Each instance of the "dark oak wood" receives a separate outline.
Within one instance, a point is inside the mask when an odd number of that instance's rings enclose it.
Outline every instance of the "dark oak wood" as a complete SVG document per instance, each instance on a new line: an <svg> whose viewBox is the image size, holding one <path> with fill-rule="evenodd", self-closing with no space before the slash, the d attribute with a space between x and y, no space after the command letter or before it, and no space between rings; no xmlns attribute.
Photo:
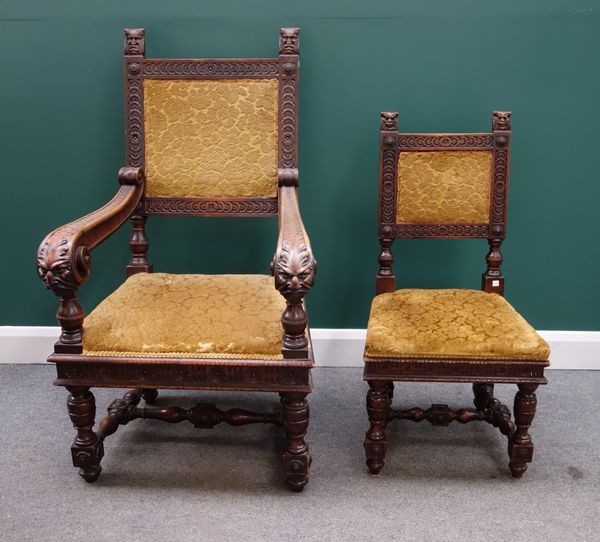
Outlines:
<svg viewBox="0 0 600 542"><path fill-rule="evenodd" d="M388 445L385 435L385 430L389 417L389 411L391 406L390 387L390 382L375 380L368 381L370 387L367 397L367 409L370 425L365 438L364 445L367 461L367 465L371 474L377 475L383 467Z"/></svg>
<svg viewBox="0 0 600 542"><path fill-rule="evenodd" d="M183 408L178 406L150 407L138 408L138 404L145 393L142 389L133 389L126 392L122 399L117 399L109 405L107 415L102 418L99 423L98 439L102 441L116 431L120 425L125 425L136 419L151 419L163 421L169 423L179 423L187 420L197 428L210 429L220 423L224 422L234 426L238 426L256 423L268 423L280 426L284 423L282 412L260 413L239 409L232 409L225 411L219 410L213 403L200 403L191 408Z"/></svg>
<svg viewBox="0 0 600 542"><path fill-rule="evenodd" d="M124 55L125 137L126 165L118 174L120 188L113 200L98 210L50 233L43 241L38 252L37 271L43 282L60 300L57 318L61 326L61 336L48 360L57 366L56 385L65 386L70 392L68 407L77 435L73 448L73 461L86 481L94 481L100 473L104 439L129 421L142 417L175 423L186 419L196 426L209 428L221 422L237 425L261 422L283 426L287 439L284 461L284 479L293 491L301 491L307 482L310 459L305 438L309 417L306 395L312 391L311 370L314 365L304 298L314 283L316 264L298 206L298 102L299 28L281 28L279 39L279 55L273 58L191 59L153 59L145 57L145 30L128 28L125 32ZM130 219L133 231L129 241L131 258L126 268L126 276L154 271L148 257L147 217L153 214L240 217L278 217L279 235L270 267L275 287L287 301L282 317L282 360L244 359L188 359L91 356L83 353L83 325L85 314L77 299L78 289L88 280L91 270L91 251ZM241 79L277 79L279 84L277 197L209 198L145 197L144 80L152 79ZM237 409L222 411L212 404L200 404L190 409L173 406L152 407L160 389L266 391L282 395L281 410L273 413L254 413ZM122 398L114 401L94 433L95 403L90 387L109 387L130 389ZM137 407L143 398L147 406Z"/></svg>
<svg viewBox="0 0 600 542"><path fill-rule="evenodd" d="M281 401L283 409L283 415L282 419L287 441L283 456L284 472L285 479L292 490L298 492L302 491L308 480L309 469L311 461L308 445L305 440L309 419L309 408L306 398L306 393L286 392L281 395Z"/></svg>
<svg viewBox="0 0 600 542"><path fill-rule="evenodd" d="M153 267L148 260L148 255L149 243L145 231L145 226L147 219L139 205L135 213L131 216L132 228L132 234L129 241L129 244L132 255L131 259L126 268L126 275L127 277L140 272L147 272L149 273L153 271Z"/></svg>
<svg viewBox="0 0 600 542"><path fill-rule="evenodd" d="M55 347L56 353L81 353L84 312L77 300L77 289L88 280L91 269L91 259L90 252L119 228L128 218L139 202L143 191L144 178L143 171L139 168L124 167L119 170L118 179L121 186L114 198L101 208L71 223L56 229L45 237L38 250L36 268L39 276L47 288L53 291L60 300L57 319L61 327L61 335Z"/></svg>
<svg viewBox="0 0 600 542"><path fill-rule="evenodd" d="M396 238L483 238L488 240L489 251L486 257L487 268L482 276L482 291L504 295L504 279L501 270L503 260L501 246L506 234L506 216L511 134L511 112L494 112L492 116L492 132L465 134L411 134L398 132L398 113L383 112L380 119L380 158L378 228L378 237L380 245L379 266L376 277L376 295L396 290L393 267L392 244ZM385 436L385 425L392 420L430 421L434 425L448 425L453 421L461 422L484 421L498 428L509 440L509 467L514 477L521 477L533 455L533 444L528 431L535 413L536 400L534 392L539 385L548 383L543 374L549 361L492 359L453 359L433 358L429 359L371 358L365 355L364 379L368 381L370 388L367 397L367 409L370 425L364 444L369 472L377 475L383 466L388 445ZM479 150L492 152L492 170L489 187L490 193L489 221L479 224L396 224L398 164L399 152L430 152ZM415 408L396 410L390 408L394 381L473 383L475 409L452 410L447 405L435 404L427 409ZM494 383L518 384L519 390L515 398L514 422L509 409L494 397Z"/></svg>
<svg viewBox="0 0 600 542"><path fill-rule="evenodd" d="M535 391L538 387L537 384L518 384L519 390L515 396L514 409L514 413L516 425L516 430L509 435L509 450L510 462L509 464L513 477L520 478L527 469L527 463L532 461L534 447L532 439L529 433L529 429L534 418L536 409L537 401Z"/></svg>
<svg viewBox="0 0 600 542"><path fill-rule="evenodd" d="M67 401L68 412L73 425L78 432L71 448L72 457L74 466L79 467L79 474L88 482L94 482L98 477L101 471L100 462L104 454L102 440L92 429L95 417L95 399L88 387L72 386L66 386L70 394Z"/></svg>

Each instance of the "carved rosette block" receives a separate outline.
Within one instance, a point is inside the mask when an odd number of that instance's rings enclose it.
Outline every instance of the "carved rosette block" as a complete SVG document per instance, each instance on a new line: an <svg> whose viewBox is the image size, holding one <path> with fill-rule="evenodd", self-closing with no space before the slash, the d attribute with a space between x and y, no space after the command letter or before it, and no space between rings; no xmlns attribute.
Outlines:
<svg viewBox="0 0 600 542"><path fill-rule="evenodd" d="M78 432L71 449L73 465L80 468L79 473L87 482L94 482L98 477L101 471L100 462L104 454L102 441L92 429L95 417L95 400L93 395L87 387L68 387L70 394L67 401L68 412L73 425Z"/></svg>
<svg viewBox="0 0 600 542"><path fill-rule="evenodd" d="M287 392L282 394L283 418L283 425L287 440L286 447L283 454L284 476L285 481L293 491L299 492L303 490L308 481L309 469L311 461L308 444L304 441L309 423L309 408L305 393Z"/></svg>
<svg viewBox="0 0 600 542"><path fill-rule="evenodd" d="M514 409L514 413L516 425L516 429L509 439L509 447L508 449L510 460L509 466L513 477L520 478L527 469L527 463L532 461L534 447L532 439L529 433L529 429L535 416L537 401L535 391L539 385L535 384L518 384L519 390L515 396Z"/></svg>
<svg viewBox="0 0 600 542"><path fill-rule="evenodd" d="M366 463L370 473L377 476L383 467L388 446L385 434L385 428L387 424L391 402L389 395L389 386L387 382L383 381L369 381L370 388L367 394L367 410L370 426L366 434L364 445L366 456Z"/></svg>
<svg viewBox="0 0 600 542"><path fill-rule="evenodd" d="M279 55L299 55L299 40L300 28L291 27L289 28L280 28L279 49Z"/></svg>

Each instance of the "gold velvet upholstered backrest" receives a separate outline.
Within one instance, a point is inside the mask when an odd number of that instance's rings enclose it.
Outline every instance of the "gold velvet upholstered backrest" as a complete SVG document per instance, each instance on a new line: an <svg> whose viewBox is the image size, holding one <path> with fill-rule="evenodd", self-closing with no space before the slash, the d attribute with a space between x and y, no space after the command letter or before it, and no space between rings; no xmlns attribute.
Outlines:
<svg viewBox="0 0 600 542"><path fill-rule="evenodd" d="M380 237L392 238L407 237L450 237L503 238L505 233L506 199L510 142L510 112L493 112L493 131L488 133L442 134L418 134L398 133L398 113L381 113L381 155L379 229Z"/></svg>
<svg viewBox="0 0 600 542"><path fill-rule="evenodd" d="M486 238L490 248L486 258L488 266L482 277L482 290L503 295L504 279L500 270L502 259L500 248L506 233L506 216L511 134L511 112L497 112L492 114L492 132L488 133L422 134L398 133L398 113L381 113L380 140L380 184L378 236L381 247L376 283L376 293L395 292L395 277L393 271L392 242L398 238Z"/></svg>
<svg viewBox="0 0 600 542"><path fill-rule="evenodd" d="M297 169L297 90L299 29L286 27L280 31L279 56L275 58L237 59L145 59L145 36L143 28L125 30L125 70L127 165L144 168L146 180L143 204L145 214L199 214L215 216L248 216L277 214L278 184L297 179L293 172Z"/></svg>

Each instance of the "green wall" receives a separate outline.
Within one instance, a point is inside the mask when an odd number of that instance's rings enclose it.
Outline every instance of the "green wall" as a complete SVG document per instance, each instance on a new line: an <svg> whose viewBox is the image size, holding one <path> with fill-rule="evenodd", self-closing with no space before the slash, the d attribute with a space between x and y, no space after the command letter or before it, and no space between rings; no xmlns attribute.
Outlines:
<svg viewBox="0 0 600 542"><path fill-rule="evenodd" d="M488 131L492 109L513 110L513 151L507 240L504 245L507 298L539 329L600 329L600 226L597 213L600 191L597 168L600 143L600 22L596 0L436 0L348 1L184 0L156 1L4 0L0 7L0 128L3 189L0 213L5 248L0 271L0 325L52 325L57 302L36 277L33 260L39 243L47 231L101 205L117 190L116 171L123 163L122 28L145 26L147 56L275 56L279 26L301 26L300 155L301 206L319 264L316 287L308 299L313 327L365 327L377 263L376 220L378 168L378 118L381 110L399 110L402 131ZM276 223L270 219L154 218L149 220L150 254L156 270L175 272L266 272L276 241ZM394 243L399 286L478 288L487 246L485 241L410 241ZM93 253L93 278L81 290L82 303L87 310L120 283L128 257L128 225Z"/></svg>

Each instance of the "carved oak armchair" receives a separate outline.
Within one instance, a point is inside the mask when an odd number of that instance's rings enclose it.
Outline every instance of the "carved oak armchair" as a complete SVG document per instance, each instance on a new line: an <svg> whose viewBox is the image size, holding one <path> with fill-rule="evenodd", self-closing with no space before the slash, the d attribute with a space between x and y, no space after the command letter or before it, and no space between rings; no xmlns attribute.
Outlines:
<svg viewBox="0 0 600 542"><path fill-rule="evenodd" d="M369 471L377 475L382 468L388 445L385 435L386 424L391 420L406 419L418 422L426 419L434 425L447 426L454 420L463 423L480 420L496 426L508 439L509 467L514 477L520 478L533 458L533 444L529 431L536 409L535 389L546 382L543 369L548 366L549 346L504 298L504 278L500 269L503 259L500 249L505 234L511 129L511 112L493 112L492 133L450 134L398 134L398 113L382 113L380 140L380 187L378 236L381 247L375 297L372 304L366 340L364 378L369 384L367 407L370 424L364 443ZM391 248L393 240L399 238L434 238L487 239L490 249L487 255L487 269L482 276L482 290L396 289ZM452 410L446 405L435 404L428 409L395 410L391 408L395 381L464 382L473 384L475 409ZM514 405L514 422L508 409L493 396L495 382L518 384Z"/></svg>
<svg viewBox="0 0 600 542"><path fill-rule="evenodd" d="M117 173L120 187L115 197L102 208L47 235L38 250L37 267L40 278L60 299L57 318L63 331L48 361L56 364L58 376L54 383L69 389L68 411L77 433L72 449L73 462L87 482L94 482L100 473L104 439L135 418L150 418L175 423L186 419L199 428L209 428L223 421L233 425L269 422L283 427L288 441L283 455L285 480L294 491L301 491L307 482L310 458L304 438L310 417L306 396L311 390L310 370L314 364L303 300L313 283L316 265L297 205L297 99L299 56L299 28L282 28L278 58L242 59L145 59L144 29L125 30L125 64L126 165ZM176 275L152 272L145 229L147 215L178 215L248 217L279 217L279 236L269 275ZM132 257L126 269L126 281L86 316L77 300L78 289L88 280L91 268L90 252L130 218L133 230L130 242ZM152 406L160 389L278 391L283 409L275 413L257 413L236 409L224 412L207 403L186 410L175 406ZM121 399L114 401L95 428L95 401L90 386L130 388Z"/></svg>

